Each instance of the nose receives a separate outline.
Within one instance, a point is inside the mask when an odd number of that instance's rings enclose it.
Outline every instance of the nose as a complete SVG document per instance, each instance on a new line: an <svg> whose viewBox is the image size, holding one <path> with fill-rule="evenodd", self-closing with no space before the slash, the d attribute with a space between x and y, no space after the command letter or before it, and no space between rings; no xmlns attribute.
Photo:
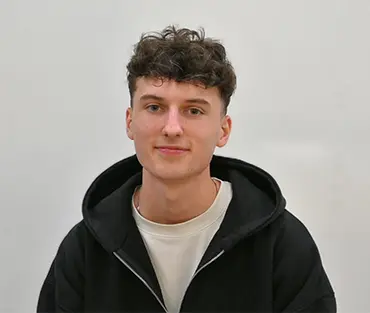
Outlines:
<svg viewBox="0 0 370 313"><path fill-rule="evenodd" d="M163 134L167 137L177 137L182 135L183 133L183 129L181 123L181 117L177 108L171 108L168 110L168 114L166 114L165 124L163 128Z"/></svg>

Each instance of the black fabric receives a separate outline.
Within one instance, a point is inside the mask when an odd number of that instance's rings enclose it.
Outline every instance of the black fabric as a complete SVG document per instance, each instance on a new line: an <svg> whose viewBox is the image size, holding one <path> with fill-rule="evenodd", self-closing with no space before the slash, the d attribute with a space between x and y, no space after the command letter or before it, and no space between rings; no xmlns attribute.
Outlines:
<svg viewBox="0 0 370 313"><path fill-rule="evenodd" d="M233 197L220 228L212 240L199 265L197 274L193 278L182 302L181 312L336 312L336 302L333 289L323 267L317 246L305 226L285 208L286 203L277 183L268 173L257 167L239 160L214 155L211 164L211 175L232 183ZM88 190L83 201L83 219L66 236L59 247L40 292L37 308L38 312L164 312L161 290L142 239L131 213L131 200L134 189L141 181L141 167L135 155L115 164L97 177Z"/></svg>

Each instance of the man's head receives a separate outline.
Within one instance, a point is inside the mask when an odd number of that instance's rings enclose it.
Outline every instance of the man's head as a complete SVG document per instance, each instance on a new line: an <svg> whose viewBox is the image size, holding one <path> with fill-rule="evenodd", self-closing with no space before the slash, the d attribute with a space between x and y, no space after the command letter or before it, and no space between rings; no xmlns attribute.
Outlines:
<svg viewBox="0 0 370 313"><path fill-rule="evenodd" d="M160 33L144 34L134 48L134 54L127 66L129 90L131 98L131 105L126 114L127 134L134 142L137 156L146 171L159 178L170 180L181 180L187 177L198 175L207 170L216 146L222 147L227 143L231 129L231 118L226 114L230 99L236 88L236 77L232 66L226 56L225 47L218 41L210 38L206 38L203 30L197 31L186 29L178 29L172 26L166 28ZM174 151L168 148L178 148L182 151Z"/></svg>

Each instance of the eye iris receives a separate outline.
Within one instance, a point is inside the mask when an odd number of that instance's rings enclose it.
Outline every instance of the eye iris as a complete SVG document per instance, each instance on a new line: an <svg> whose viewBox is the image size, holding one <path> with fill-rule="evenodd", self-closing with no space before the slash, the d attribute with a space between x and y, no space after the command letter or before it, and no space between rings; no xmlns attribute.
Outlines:
<svg viewBox="0 0 370 313"><path fill-rule="evenodd" d="M158 106L156 105L150 105L149 108L150 111L157 111L158 110Z"/></svg>

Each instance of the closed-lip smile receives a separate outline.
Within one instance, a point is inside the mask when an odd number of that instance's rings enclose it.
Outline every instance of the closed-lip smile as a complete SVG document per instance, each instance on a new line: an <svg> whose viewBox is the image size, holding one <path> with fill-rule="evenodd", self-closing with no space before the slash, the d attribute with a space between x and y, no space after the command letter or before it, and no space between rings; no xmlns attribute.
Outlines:
<svg viewBox="0 0 370 313"><path fill-rule="evenodd" d="M155 148L160 149L173 150L177 150L188 151L189 149L181 147L182 146L158 146Z"/></svg>
<svg viewBox="0 0 370 313"><path fill-rule="evenodd" d="M170 154L174 155L182 154L188 151L189 151L189 149L179 146L158 146L155 148L161 152L161 153L166 154Z"/></svg>

